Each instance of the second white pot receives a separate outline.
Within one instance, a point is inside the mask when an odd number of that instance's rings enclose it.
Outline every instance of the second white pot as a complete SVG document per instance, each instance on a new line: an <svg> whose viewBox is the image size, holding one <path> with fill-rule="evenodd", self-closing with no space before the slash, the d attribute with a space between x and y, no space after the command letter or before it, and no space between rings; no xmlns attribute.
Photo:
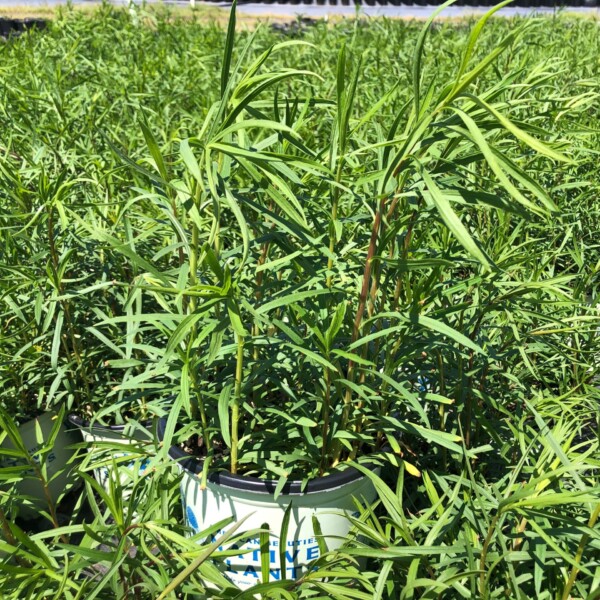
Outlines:
<svg viewBox="0 0 600 600"><path fill-rule="evenodd" d="M58 424L58 431L51 448L43 451L43 459L41 452L49 442L53 430L57 424L57 414L50 412L45 412L39 416L19 426L18 433L28 454L36 464L43 464L45 468L46 490L35 468L26 469L16 487L18 495L26 497L31 501L31 506L27 503L19 503L18 513L25 518L35 518L39 515L38 510L48 510L48 495L55 504L62 494L80 484L73 477L70 462L75 452L73 445L80 441L79 435L75 432L67 429L63 423ZM16 457L2 457L0 467L26 467L27 460ZM14 448L12 441L7 437L1 445L5 448Z"/></svg>
<svg viewBox="0 0 600 600"><path fill-rule="evenodd" d="M120 485L125 486L135 478L132 469L136 469L137 474L143 474L150 459L146 458L140 461L135 460L140 457L140 452L130 451L126 447L136 445L148 445L153 441L152 428L153 422L144 423L144 428L131 424L123 425L105 426L95 423L91 423L74 414L70 414L67 419L81 431L82 436L88 450L99 464L94 470L95 479L108 491L111 476L115 462L118 464Z"/></svg>

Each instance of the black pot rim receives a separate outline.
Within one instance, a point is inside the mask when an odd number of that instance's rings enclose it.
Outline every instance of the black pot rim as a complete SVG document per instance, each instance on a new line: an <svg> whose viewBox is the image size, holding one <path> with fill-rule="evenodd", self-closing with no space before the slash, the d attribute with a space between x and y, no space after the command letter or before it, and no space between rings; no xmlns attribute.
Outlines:
<svg viewBox="0 0 600 600"><path fill-rule="evenodd" d="M50 415L56 418L58 417L58 411L52 408L44 409L32 416L28 416L26 420L22 420L14 419L18 429L19 428L23 427L37 420L42 418L46 415ZM67 418L68 417L64 416L62 422L63 425L66 425Z"/></svg>
<svg viewBox="0 0 600 600"><path fill-rule="evenodd" d="M343 470L337 470L325 476L310 480L302 489L302 480L287 481L279 493L285 495L302 495L319 492L327 492L362 479L365 475L353 467L349 466ZM219 486L252 493L273 495L277 489L277 480L265 480L254 477L235 474L224 471L215 471L208 474L208 481ZM168 451L169 456L186 471L194 475L200 475L202 471L202 463L197 457L191 456L176 446L171 446ZM157 425L157 433L159 442L163 441L167 420L166 418L159 418Z"/></svg>
<svg viewBox="0 0 600 600"><path fill-rule="evenodd" d="M96 432L101 435L102 433L107 432L122 433L128 425L127 424L119 425L104 425L97 423L91 424L91 421L85 419L74 413L69 413L67 416L67 420L73 425L80 429L88 430L93 433ZM149 420L143 423L143 426L149 429L152 425L153 421Z"/></svg>

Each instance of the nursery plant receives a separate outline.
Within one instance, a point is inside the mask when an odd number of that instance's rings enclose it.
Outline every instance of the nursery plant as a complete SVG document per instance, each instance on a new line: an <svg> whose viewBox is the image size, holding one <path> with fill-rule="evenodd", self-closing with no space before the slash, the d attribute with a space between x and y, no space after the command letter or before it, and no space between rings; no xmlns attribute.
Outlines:
<svg viewBox="0 0 600 600"><path fill-rule="evenodd" d="M398 113L390 130L382 131L366 117L351 121L352 107L359 88L360 63L347 75L347 53L343 47L338 58L336 105L309 98L280 98L275 85L290 79L317 77L315 73L289 68L262 72L270 56L300 42L284 42L266 50L246 71L239 71L250 40L231 69L235 20L232 14L222 65L221 99L210 108L197 136L180 141L179 152L186 169L186 179L173 181L151 130L142 124L159 185L146 193L163 209L174 230L175 263L170 271L159 271L148 262L133 288L160 299L169 312L157 322L176 324L159 367L171 360L180 365L181 389L171 408L166 432L170 438L182 408L191 420L179 437L196 431L201 452L205 452L204 482L211 466L226 465L231 474L259 472L283 485L291 474L305 479L324 474L348 459L388 443L393 445L401 434L417 434L460 452L458 437L431 430L413 392L403 385L402 361L404 323L435 331L457 341L467 353L486 353L479 343L429 315L422 301L402 302L402 276L406 271L433 270L446 265L445 249L412 248L411 225L423 210L429 212L471 256L470 269L494 270L494 259L457 215L454 206L471 202L492 207L502 215L529 210L541 216L557 209L545 191L508 157L522 146L551 160L569 162L567 155L539 139L545 132L522 122L517 125L505 114L508 81L475 94L471 87L496 57L524 34L525 23L493 53L474 65L469 62L483 25L501 5L486 14L473 29L454 80L437 90L434 81L423 81L420 62L430 20L419 37L413 59L413 93L410 101L396 107L393 87L370 112L369 118L385 105ZM331 119L331 138L325 147L310 148L302 135L313 119ZM398 417L399 404L424 419L408 432ZM371 220L361 214L358 226L351 222L362 203ZM312 215L322 215L326 206L327 219L321 224ZM461 178L457 165L471 167ZM497 193L483 192L483 185L497 188ZM521 85L520 95L527 95L527 84ZM373 141L358 145L362 136Z"/></svg>

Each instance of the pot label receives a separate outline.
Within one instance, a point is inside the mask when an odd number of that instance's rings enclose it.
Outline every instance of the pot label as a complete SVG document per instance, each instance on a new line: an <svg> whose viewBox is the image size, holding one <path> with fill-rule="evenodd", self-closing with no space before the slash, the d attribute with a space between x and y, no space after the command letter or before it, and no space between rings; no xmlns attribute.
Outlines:
<svg viewBox="0 0 600 600"><path fill-rule="evenodd" d="M246 588L261 582L261 551L259 538L247 538L238 544L220 546L217 551L233 550L240 549L239 555L225 559L226 570L225 574L239 587ZM306 572L308 564L321 556L317 540L314 536L287 540L284 554L286 579L296 579ZM269 581L282 580L281 549L279 539L269 538ZM185 511L187 524L196 534L201 531L197 518L192 507L187 506ZM211 538L211 542L215 541L226 532L226 528L216 532Z"/></svg>
<svg viewBox="0 0 600 600"><path fill-rule="evenodd" d="M108 490L110 477L113 470L112 461L109 466L105 466L94 469L98 482L106 489ZM132 471L135 467L137 461L133 460L125 464L119 462L117 468ZM125 487L131 478L127 476L126 470L119 473L120 477L120 484ZM144 473L149 463L149 459L145 458L139 465L138 475L140 475ZM111 458L117 459L129 456L132 454L126 452L118 453L118 452L111 455Z"/></svg>

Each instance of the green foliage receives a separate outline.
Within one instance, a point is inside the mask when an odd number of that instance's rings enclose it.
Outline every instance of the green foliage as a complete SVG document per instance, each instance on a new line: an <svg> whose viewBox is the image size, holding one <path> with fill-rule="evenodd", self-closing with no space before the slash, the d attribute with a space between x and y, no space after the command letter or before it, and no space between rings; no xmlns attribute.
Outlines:
<svg viewBox="0 0 600 600"><path fill-rule="evenodd" d="M42 523L13 522L15 467L2 466L0 497L0 596L8 598L253 598L571 598L596 598L600 584L599 493L599 249L598 178L600 82L598 22L564 18L490 19L491 13L474 23L355 21L318 25L289 41L264 26L248 33L180 21L171 15L102 7L92 19L65 11L46 33L32 32L0 45L0 401L6 432L26 464L42 474L51 443L39 451L41 463L19 446L16 425L45 409L68 410L109 423L167 415L166 441L138 447L133 462L116 459L107 491L92 478L93 469L107 464L106 454L90 454L79 466L82 488L48 510ZM222 523L188 538L178 500L178 475L166 456L167 447L199 433L206 447L205 476L210 466L277 479L309 479L351 459L374 480L379 494L377 506L358 506L352 535L339 552L326 554L298 581L271 581L241 593L218 570L244 526ZM360 463L373 449L382 457L381 479ZM231 539L212 539L224 527Z"/></svg>

